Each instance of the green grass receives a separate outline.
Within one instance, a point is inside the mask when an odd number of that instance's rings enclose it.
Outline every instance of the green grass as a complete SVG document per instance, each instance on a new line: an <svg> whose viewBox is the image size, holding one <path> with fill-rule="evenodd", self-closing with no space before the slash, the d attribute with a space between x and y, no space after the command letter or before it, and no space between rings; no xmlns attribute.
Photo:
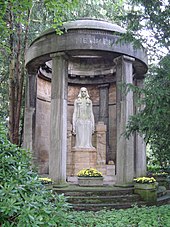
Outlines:
<svg viewBox="0 0 170 227"><path fill-rule="evenodd" d="M68 213L68 223L69 223L68 227L169 227L170 225L170 205L165 205L158 207L154 206L150 207L145 207L139 208L136 206L133 207L125 210L121 209L122 210L113 210L109 211L103 210L97 212L73 211Z"/></svg>

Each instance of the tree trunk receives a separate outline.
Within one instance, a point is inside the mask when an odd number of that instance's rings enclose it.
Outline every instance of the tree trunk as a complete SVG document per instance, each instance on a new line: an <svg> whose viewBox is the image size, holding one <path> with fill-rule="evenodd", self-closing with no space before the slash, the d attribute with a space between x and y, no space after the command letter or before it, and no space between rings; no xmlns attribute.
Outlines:
<svg viewBox="0 0 170 227"><path fill-rule="evenodd" d="M22 27L23 25L19 22L17 24L14 20L14 16L13 15L11 6L9 4L9 22L8 20L11 30L12 31L17 30L17 32L15 36L17 36L14 40L14 35L13 33L11 33L10 38L10 48L11 54L10 61L9 82L9 137L11 142L18 145L21 143L19 133L20 135L20 121L22 105L22 101L24 89L25 64L24 58L26 46L27 46L28 38L29 25L31 12L31 9L28 10L28 13L27 24L24 31L23 31ZM23 32L25 33L23 38L22 40L22 36ZM20 17L18 17L19 20L20 21ZM14 55L15 57L16 55L15 60L14 59ZM14 23L15 25L15 30L14 27Z"/></svg>

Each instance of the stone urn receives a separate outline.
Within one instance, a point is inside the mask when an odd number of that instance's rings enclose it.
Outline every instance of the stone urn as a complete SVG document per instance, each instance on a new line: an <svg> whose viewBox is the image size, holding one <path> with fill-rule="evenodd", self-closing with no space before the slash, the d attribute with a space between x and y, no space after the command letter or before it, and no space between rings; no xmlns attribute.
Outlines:
<svg viewBox="0 0 170 227"><path fill-rule="evenodd" d="M154 183L149 183L151 184L145 183L135 183L134 186L134 193L139 194L144 201L151 203L155 203L157 199L157 194L156 189L157 185L156 182Z"/></svg>
<svg viewBox="0 0 170 227"><path fill-rule="evenodd" d="M78 177L78 185L81 186L89 187L94 186L94 187L99 186L103 186L103 178L102 176L98 177L94 177L88 176L90 177Z"/></svg>

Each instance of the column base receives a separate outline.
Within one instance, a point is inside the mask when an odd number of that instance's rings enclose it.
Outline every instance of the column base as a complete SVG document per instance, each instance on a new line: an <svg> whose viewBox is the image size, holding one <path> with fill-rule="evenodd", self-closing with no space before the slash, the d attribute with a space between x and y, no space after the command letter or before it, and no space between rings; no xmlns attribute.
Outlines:
<svg viewBox="0 0 170 227"><path fill-rule="evenodd" d="M127 188L132 187L133 189L134 185L133 183L115 183L114 186L117 187Z"/></svg>
<svg viewBox="0 0 170 227"><path fill-rule="evenodd" d="M69 186L70 185L66 182L62 182L58 184L54 182L53 188L64 188Z"/></svg>

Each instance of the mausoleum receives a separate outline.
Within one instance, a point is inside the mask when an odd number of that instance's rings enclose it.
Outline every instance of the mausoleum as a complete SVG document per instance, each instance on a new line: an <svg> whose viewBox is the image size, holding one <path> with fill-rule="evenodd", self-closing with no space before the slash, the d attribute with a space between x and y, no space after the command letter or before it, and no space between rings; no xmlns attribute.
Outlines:
<svg viewBox="0 0 170 227"><path fill-rule="evenodd" d="M62 29L62 35L57 35L55 30L52 29L45 32L33 41L26 53L26 67L28 72L27 93L25 112L24 135L24 146L32 151L34 160L40 174L47 175L55 180L57 184L62 184L66 182L77 183L77 174L80 169L93 167L102 172L105 184L112 184L125 186L131 183L134 177L145 175L146 169L146 162L145 145L143 139L140 135L136 134L127 139L123 135L129 117L138 111L134 104L134 95L132 91L126 93L124 88L126 84L133 84L139 87L143 86L143 80L147 70L147 57L144 49L135 49L132 44L119 39L126 31L121 27L106 21L91 19L82 19L64 23ZM92 147L75 147L76 135L73 131L73 123L74 103L82 87L87 89L89 99L92 104L92 108L94 117L94 130L92 136Z"/></svg>

